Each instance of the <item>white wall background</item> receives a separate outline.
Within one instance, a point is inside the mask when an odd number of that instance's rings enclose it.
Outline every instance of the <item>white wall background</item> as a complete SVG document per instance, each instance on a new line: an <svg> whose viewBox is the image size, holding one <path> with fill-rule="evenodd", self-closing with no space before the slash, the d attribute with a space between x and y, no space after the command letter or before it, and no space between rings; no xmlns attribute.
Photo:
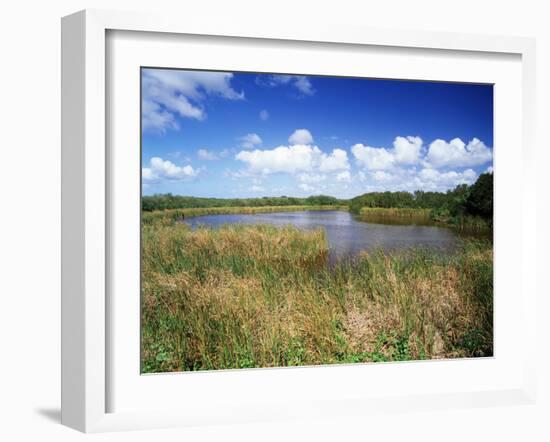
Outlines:
<svg viewBox="0 0 550 442"><path fill-rule="evenodd" d="M363 1L341 0L331 2L286 0L268 2L240 0L205 0L190 2L127 0L58 0L46 1L21 0L4 3L0 11L0 346L0 439L6 441L29 440L82 441L86 436L59 425L60 389L60 42L60 17L84 8L167 11L180 14L243 16L256 21L290 21L299 26L312 21L381 27L534 36L538 44L538 140L540 152L538 173L539 191L548 195L549 145L545 138L545 130L550 120L550 16L543 1L525 0L512 2L468 0L453 2L425 0ZM550 440L550 383L544 376L550 373L548 350L550 334L545 312L549 310L549 283L542 281L549 236L539 221L539 273L540 313L538 345L540 349L540 398L536 406L510 407L368 416L362 419L343 419L319 422L304 422L94 435L94 441L148 441L159 438L166 440L336 440L378 438L385 440ZM540 205L539 220L546 221L550 214L548 208Z"/></svg>

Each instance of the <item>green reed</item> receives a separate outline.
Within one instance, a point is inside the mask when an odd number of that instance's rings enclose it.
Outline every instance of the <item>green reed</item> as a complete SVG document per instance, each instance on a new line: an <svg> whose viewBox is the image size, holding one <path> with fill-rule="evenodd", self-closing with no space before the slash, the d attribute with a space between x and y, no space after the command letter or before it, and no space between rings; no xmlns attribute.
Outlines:
<svg viewBox="0 0 550 442"><path fill-rule="evenodd" d="M228 225L217 228L202 227L194 229L172 220L181 218L170 211L165 218L156 215L155 222L145 222L142 227L142 371L147 373L169 371L241 368L483 356L492 356L492 244L487 241L466 240L453 252L445 254L427 249L417 248L394 253L363 253L351 260L328 264L328 244L323 230L304 231L293 227L277 227L266 225Z"/></svg>

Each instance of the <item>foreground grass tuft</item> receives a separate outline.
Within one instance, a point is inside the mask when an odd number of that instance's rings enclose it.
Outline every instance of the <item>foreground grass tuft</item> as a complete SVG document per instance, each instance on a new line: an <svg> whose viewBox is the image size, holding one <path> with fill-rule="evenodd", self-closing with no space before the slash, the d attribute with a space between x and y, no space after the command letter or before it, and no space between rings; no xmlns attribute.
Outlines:
<svg viewBox="0 0 550 442"><path fill-rule="evenodd" d="M173 371L265 367L463 357L492 355L493 280L492 245L488 242L470 240L462 244L453 254L443 254L424 249L413 249L397 253L363 253L354 260L328 265L328 246L323 230L305 231L290 227L230 225L215 229L203 228L192 230L187 225L165 222L151 222L142 226L142 371L147 373Z"/></svg>

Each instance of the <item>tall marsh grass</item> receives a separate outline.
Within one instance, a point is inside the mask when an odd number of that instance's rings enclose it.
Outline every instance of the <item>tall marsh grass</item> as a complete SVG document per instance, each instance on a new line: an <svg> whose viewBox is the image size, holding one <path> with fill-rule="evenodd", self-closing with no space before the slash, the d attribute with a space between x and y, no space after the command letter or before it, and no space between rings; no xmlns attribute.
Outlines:
<svg viewBox="0 0 550 442"><path fill-rule="evenodd" d="M192 229L187 225L163 221L142 224L142 371L146 373L175 371L264 367L482 356L492 356L492 293L493 289L492 244L481 241L465 241L454 253L444 254L424 249L412 249L390 254L381 251L360 254L355 260L328 265L328 245L323 230L306 231L291 227L278 228L266 225L229 225L214 229L205 227Z"/></svg>
<svg viewBox="0 0 550 442"><path fill-rule="evenodd" d="M461 233L481 234L488 238L492 233L492 220L488 220L478 216L465 215L452 217L447 213L443 214L437 212L431 209L409 208L377 208L363 207L359 212L359 218L368 222L389 224L406 225L414 224L419 225L436 225L450 227Z"/></svg>
<svg viewBox="0 0 550 442"><path fill-rule="evenodd" d="M431 217L431 209L401 208L377 208L363 207L359 213L359 217L363 220L368 222L392 224L416 224L425 225L434 224L434 223Z"/></svg>

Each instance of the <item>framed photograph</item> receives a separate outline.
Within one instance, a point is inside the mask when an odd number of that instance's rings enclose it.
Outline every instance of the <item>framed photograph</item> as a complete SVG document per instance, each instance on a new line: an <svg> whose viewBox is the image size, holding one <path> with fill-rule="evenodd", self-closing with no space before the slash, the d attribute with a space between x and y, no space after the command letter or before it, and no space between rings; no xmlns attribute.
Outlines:
<svg viewBox="0 0 550 442"><path fill-rule="evenodd" d="M317 26L284 29L249 23L221 23L102 11L85 11L63 18L62 309L62 422L85 432L346 415L529 402L535 399L535 374L530 357L535 327L533 177L534 43L531 39Z"/></svg>

